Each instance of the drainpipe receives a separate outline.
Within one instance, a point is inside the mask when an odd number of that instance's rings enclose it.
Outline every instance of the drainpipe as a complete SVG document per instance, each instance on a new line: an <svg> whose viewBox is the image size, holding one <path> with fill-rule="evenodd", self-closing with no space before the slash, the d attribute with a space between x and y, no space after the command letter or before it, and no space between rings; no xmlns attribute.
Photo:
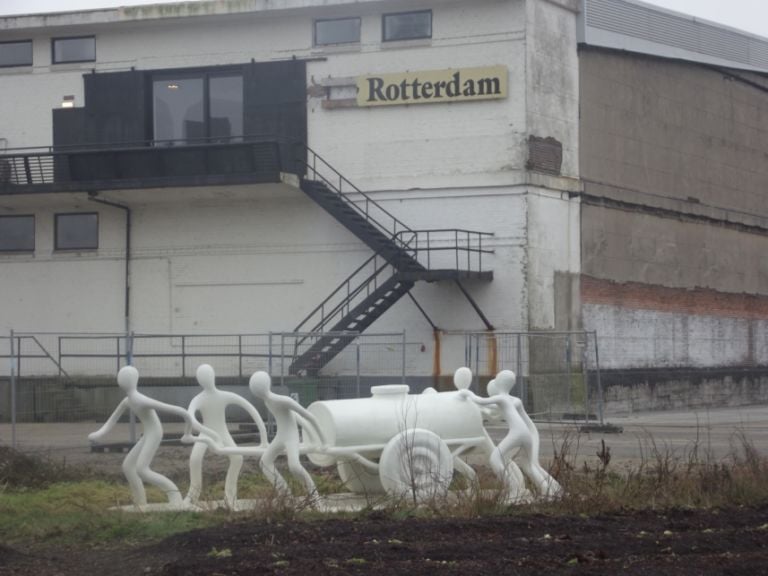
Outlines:
<svg viewBox="0 0 768 576"><path fill-rule="evenodd" d="M126 342L130 336L130 273L131 251L131 208L121 204L106 200L97 197L98 192L89 192L89 200L95 202L116 208L124 210L126 218L126 230L125 245L126 249L125 258L125 280L124 293L125 297L124 308L124 315ZM129 357L128 364L132 363Z"/></svg>

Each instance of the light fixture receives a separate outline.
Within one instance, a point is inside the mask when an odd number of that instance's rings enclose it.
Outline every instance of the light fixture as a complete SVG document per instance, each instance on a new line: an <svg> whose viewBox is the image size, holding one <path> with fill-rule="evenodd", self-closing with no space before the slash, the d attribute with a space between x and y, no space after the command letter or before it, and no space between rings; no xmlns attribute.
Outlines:
<svg viewBox="0 0 768 576"><path fill-rule="evenodd" d="M75 102L75 96L73 95L67 95L63 97L61 105L62 108L74 108Z"/></svg>
<svg viewBox="0 0 768 576"><path fill-rule="evenodd" d="M179 88L179 85L177 84L172 84L174 83L166 85L168 86L166 87L171 90L175 90Z"/></svg>

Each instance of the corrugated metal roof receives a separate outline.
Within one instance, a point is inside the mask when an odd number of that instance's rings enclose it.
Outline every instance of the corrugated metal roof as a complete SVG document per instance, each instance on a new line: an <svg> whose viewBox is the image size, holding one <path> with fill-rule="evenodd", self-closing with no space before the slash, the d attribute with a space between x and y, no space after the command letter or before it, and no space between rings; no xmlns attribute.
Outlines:
<svg viewBox="0 0 768 576"><path fill-rule="evenodd" d="M608 47L752 70L768 71L768 39L647 4L634 0L582 0L582 12L579 19L579 41L591 45Z"/></svg>

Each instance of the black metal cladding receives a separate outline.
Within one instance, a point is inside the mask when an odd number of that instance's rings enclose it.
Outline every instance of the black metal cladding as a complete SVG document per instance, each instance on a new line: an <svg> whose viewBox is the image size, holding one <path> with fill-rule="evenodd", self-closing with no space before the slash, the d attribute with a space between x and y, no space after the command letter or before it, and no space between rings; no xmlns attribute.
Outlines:
<svg viewBox="0 0 768 576"><path fill-rule="evenodd" d="M252 63L246 66L244 72L244 130L246 134L273 135L282 142L280 146L281 162L285 171L297 173L296 152L287 142L306 142L307 134L306 95L306 63L297 59L284 62Z"/></svg>
<svg viewBox="0 0 768 576"><path fill-rule="evenodd" d="M54 152L67 151L66 164L60 158L53 161L56 182L97 181L132 179L131 188L144 178L151 179L156 186L158 176L179 182L175 177L239 174L261 163L250 157L262 150L233 145L210 148L204 140L189 147L177 146L162 153L152 147L152 81L155 76L170 73L200 72L200 70L162 70L91 73L84 75L85 108L53 109L53 136ZM290 142L305 142L307 135L306 94L306 69L304 61L293 60L281 62L250 63L239 66L207 68L201 72L241 69L243 76L243 128L245 141L278 142L280 165L283 171L298 172L295 147ZM81 158L73 151L86 149Z"/></svg>

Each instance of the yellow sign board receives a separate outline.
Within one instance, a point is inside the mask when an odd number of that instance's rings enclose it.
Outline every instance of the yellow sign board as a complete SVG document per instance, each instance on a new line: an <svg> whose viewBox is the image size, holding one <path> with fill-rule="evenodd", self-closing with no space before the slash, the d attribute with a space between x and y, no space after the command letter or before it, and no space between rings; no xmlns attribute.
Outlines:
<svg viewBox="0 0 768 576"><path fill-rule="evenodd" d="M506 98L508 89L508 72L505 66L493 66L386 74L361 76L357 78L357 104L362 107L436 103L444 102L482 100Z"/></svg>

